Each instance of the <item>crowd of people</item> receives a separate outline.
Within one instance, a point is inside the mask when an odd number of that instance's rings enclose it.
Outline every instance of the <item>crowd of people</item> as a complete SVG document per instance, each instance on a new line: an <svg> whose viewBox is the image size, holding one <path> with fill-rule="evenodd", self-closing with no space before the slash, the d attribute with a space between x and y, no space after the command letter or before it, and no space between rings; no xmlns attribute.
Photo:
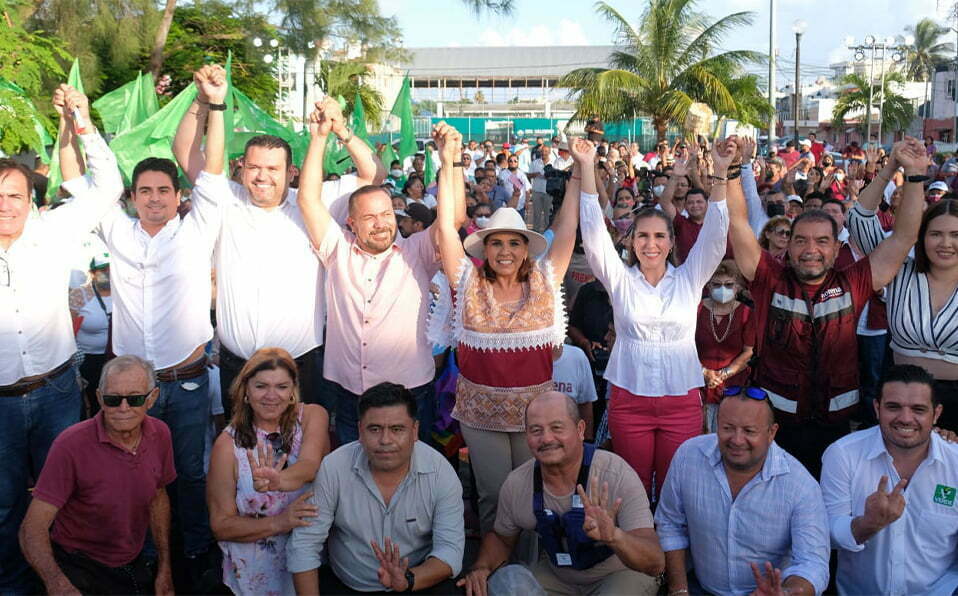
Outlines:
<svg viewBox="0 0 958 596"><path fill-rule="evenodd" d="M0 593L105 594L235 593L632 594L952 594L958 590L958 297L958 155L941 164L930 141L903 138L889 150L852 144L839 154L814 136L762 158L750 137L662 141L646 154L634 143L609 141L594 119L585 134L503 144L468 139L444 122L433 126L430 152L388 164L348 127L337 101L318 101L307 123L311 141L303 164L294 164L289 144L268 134L248 139L241 161L226 160L226 71L209 64L193 74L197 92L172 141L174 160L146 157L134 169L127 190L108 144L92 126L86 96L65 84L55 91L64 200L52 208L36 205L32 172L14 160L0 159L0 506ZM323 172L329 135L348 150L354 168L340 177ZM436 437L439 426L462 436L469 458L450 457ZM451 400L441 399L437 381L453 373ZM478 553L467 557L467 534L479 535Z"/></svg>

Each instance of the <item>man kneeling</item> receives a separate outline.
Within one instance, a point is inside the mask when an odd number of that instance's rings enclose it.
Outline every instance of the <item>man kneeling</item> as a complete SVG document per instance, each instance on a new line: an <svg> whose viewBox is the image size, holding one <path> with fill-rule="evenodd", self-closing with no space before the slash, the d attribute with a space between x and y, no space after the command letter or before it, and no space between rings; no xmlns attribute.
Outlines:
<svg viewBox="0 0 958 596"><path fill-rule="evenodd" d="M519 582L533 583L524 569L512 564L494 573L509 557L521 530L535 530L539 536L540 556L531 573L547 594L655 594L658 589L654 577L664 571L665 559L654 530L646 492L637 474L621 457L584 443L585 424L574 401L562 393L548 392L530 402L526 411L526 438L534 458L511 472L500 491L494 530L484 537L476 564L460 583L470 595L519 593Z"/></svg>
<svg viewBox="0 0 958 596"><path fill-rule="evenodd" d="M452 586L451 578L460 572L465 542L461 483L450 464L435 450L418 440L417 401L407 388L391 383L382 383L367 390L359 397L359 440L341 446L324 459L313 485L314 495L308 502L318 508L319 515L310 526L295 528L287 545L287 569L294 574L296 594L347 594L377 592L429 591L446 594ZM327 564L318 571L321 553Z"/></svg>
<svg viewBox="0 0 958 596"><path fill-rule="evenodd" d="M129 355L114 358L104 366L97 395L102 410L96 416L65 429L53 443L35 489L33 499L20 530L20 545L27 560L40 576L49 594L85 593L120 594L173 594L169 552L170 506L165 487L176 478L169 427L146 413L159 396L152 365L138 357ZM148 526L158 553L156 578L142 552Z"/></svg>

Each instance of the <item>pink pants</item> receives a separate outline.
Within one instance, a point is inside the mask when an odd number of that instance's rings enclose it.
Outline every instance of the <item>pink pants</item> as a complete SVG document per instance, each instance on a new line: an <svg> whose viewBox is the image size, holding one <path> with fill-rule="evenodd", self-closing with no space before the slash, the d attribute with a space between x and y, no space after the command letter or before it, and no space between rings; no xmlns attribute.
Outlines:
<svg viewBox="0 0 958 596"><path fill-rule="evenodd" d="M681 444L688 439L700 435L703 423L701 394L698 388L691 389L687 395L654 397L638 396L614 385L611 390L608 421L614 451L624 459L637 471L652 501L653 471L655 480L656 493L660 493L673 455Z"/></svg>

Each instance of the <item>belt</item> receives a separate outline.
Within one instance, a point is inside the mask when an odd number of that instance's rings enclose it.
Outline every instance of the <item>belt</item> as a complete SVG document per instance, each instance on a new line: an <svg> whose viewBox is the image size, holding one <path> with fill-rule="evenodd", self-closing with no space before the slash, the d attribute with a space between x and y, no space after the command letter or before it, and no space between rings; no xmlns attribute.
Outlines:
<svg viewBox="0 0 958 596"><path fill-rule="evenodd" d="M207 359L204 353L202 357L189 364L176 368L169 368L157 371L156 375L159 382L168 382L192 379L200 376L206 372L207 368Z"/></svg>
<svg viewBox="0 0 958 596"><path fill-rule="evenodd" d="M19 381L13 384L5 386L0 386L0 397L19 397L27 394L45 385L49 380L65 371L73 364L73 358L66 361L52 370L31 381Z"/></svg>

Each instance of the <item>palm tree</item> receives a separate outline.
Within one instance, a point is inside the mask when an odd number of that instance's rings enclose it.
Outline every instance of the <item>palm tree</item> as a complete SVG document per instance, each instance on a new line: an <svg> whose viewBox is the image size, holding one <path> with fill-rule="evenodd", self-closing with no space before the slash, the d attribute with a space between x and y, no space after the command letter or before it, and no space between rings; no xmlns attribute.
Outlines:
<svg viewBox="0 0 958 596"><path fill-rule="evenodd" d="M893 130L898 132L907 128L914 116L914 107L908 99L896 92L896 88L905 83L905 78L901 73L893 72L885 75L884 86L876 84L870 85L865 77L855 74L845 75L839 82L847 87L836 101L833 111L833 128L842 129L845 125L845 117L850 114L861 113L867 119L869 100L872 107L881 106L879 118L883 130ZM858 129L864 131L865 125L859 121Z"/></svg>
<svg viewBox="0 0 958 596"><path fill-rule="evenodd" d="M596 10L612 24L616 33L616 50L610 56L610 69L586 68L574 70L561 78L558 85L571 88L570 97L578 96L576 119L583 120L594 114L607 121L620 121L641 114L650 116L659 140L664 139L668 125L682 123L693 102L705 102L718 114L734 114L737 110L736 99L726 82L732 73L738 73L745 64L760 61L764 56L760 53L742 50L720 51L719 47L726 34L753 21L753 12L736 12L715 21L696 11L696 0L649 0L638 27L633 27L625 17L605 2L596 2Z"/></svg>
<svg viewBox="0 0 958 596"><path fill-rule="evenodd" d="M361 61L345 61L339 62L326 60L321 63L318 79L326 94L333 97L342 96L346 102L345 114L351 114L355 97L358 90L363 107L367 124L374 130L378 130L383 118L384 100L383 95L369 85L364 84L364 79L370 75L368 63Z"/></svg>
<svg viewBox="0 0 958 596"><path fill-rule="evenodd" d="M940 25L931 18L924 18L915 25L906 27L906 31L912 33L915 40L913 46L907 51L905 73L909 80L925 82L925 92L924 105L927 106L929 99L929 87L937 65L949 61L955 52L954 45L950 42L942 43L939 38L950 32L950 28ZM928 107L924 107L925 115L928 116Z"/></svg>

